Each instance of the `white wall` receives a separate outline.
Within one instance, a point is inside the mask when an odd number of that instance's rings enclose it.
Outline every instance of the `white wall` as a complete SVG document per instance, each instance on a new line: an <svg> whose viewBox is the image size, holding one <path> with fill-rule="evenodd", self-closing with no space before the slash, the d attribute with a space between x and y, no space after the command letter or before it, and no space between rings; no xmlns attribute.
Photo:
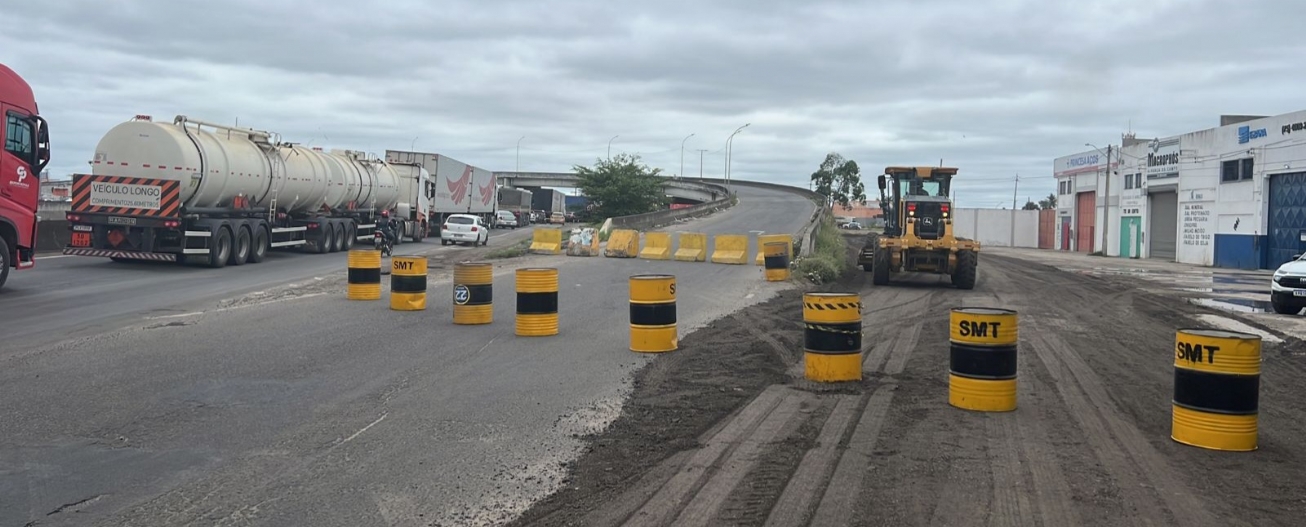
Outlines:
<svg viewBox="0 0 1306 527"><path fill-rule="evenodd" d="M991 209L959 208L953 215L955 236L969 238L980 242L982 246L1012 247L1012 229L1013 211L1009 209ZM1038 210L1016 210L1014 215L1015 221L1015 247L1038 248Z"/></svg>

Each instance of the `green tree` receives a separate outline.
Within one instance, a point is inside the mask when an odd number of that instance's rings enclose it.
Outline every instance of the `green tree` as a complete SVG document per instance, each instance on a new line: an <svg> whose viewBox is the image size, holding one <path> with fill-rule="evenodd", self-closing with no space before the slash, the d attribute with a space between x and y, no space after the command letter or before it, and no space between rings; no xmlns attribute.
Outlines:
<svg viewBox="0 0 1306 527"><path fill-rule="evenodd" d="M1043 209L1052 209L1056 208L1057 204L1057 195L1049 193L1049 196L1043 199L1038 202L1039 207Z"/></svg>
<svg viewBox="0 0 1306 527"><path fill-rule="evenodd" d="M661 169L651 169L640 162L639 156L622 153L610 159L599 158L593 167L577 165L573 167L579 178L578 187L584 195L588 196L598 215L606 217L614 217L645 213L665 207L668 202L663 179L659 176Z"/></svg>
<svg viewBox="0 0 1306 527"><path fill-rule="evenodd" d="M1027 201L1022 208L1022 210L1040 210L1040 205L1034 202L1027 199Z"/></svg>
<svg viewBox="0 0 1306 527"><path fill-rule="evenodd" d="M830 152L811 177L816 192L826 197L827 205L832 206L836 203L842 206L845 210L851 210L853 202L864 202L867 198L860 177L860 170L855 161L845 159L838 153Z"/></svg>

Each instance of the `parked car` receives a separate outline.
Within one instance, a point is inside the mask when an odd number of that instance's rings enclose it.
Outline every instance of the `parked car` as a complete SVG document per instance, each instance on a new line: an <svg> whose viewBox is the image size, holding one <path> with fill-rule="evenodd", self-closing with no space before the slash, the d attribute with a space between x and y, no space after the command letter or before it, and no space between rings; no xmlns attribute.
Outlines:
<svg viewBox="0 0 1306 527"><path fill-rule="evenodd" d="M454 214L447 217L441 231L441 241L442 245L462 243L469 243L473 245L488 245L489 228L479 216L464 214Z"/></svg>
<svg viewBox="0 0 1306 527"><path fill-rule="evenodd" d="M560 212L555 212L550 215L549 222L551 224L566 224L566 219L564 213Z"/></svg>
<svg viewBox="0 0 1306 527"><path fill-rule="evenodd" d="M1306 255L1295 255L1293 259L1279 266L1273 274L1271 285L1271 304L1275 312L1281 314L1298 314L1306 304Z"/></svg>
<svg viewBox="0 0 1306 527"><path fill-rule="evenodd" d="M515 229L519 226L517 216L511 211L501 210L496 213L497 220L495 227L498 228L510 228Z"/></svg>
<svg viewBox="0 0 1306 527"><path fill-rule="evenodd" d="M565 222L575 222L579 221L576 212L566 212L565 215Z"/></svg>

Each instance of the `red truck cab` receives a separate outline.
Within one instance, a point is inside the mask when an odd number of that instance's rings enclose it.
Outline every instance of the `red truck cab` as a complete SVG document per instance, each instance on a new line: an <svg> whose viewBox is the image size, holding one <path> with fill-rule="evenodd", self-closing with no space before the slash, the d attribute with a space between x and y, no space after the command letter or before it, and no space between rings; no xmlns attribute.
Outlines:
<svg viewBox="0 0 1306 527"><path fill-rule="evenodd" d="M49 143L46 122L39 116L33 92L27 82L5 64L0 64L0 143L3 147L0 151L0 288L4 285L11 268L23 269L34 266L38 203L40 192L40 174L49 161Z"/></svg>

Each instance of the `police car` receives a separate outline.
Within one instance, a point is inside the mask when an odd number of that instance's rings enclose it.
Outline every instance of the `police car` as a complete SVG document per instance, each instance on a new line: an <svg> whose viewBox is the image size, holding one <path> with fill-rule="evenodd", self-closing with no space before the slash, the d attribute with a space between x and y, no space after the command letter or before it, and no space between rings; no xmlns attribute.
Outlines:
<svg viewBox="0 0 1306 527"><path fill-rule="evenodd" d="M1297 314L1306 304L1306 259L1301 255L1296 255L1293 259L1281 265L1273 275L1271 286L1271 303L1275 312L1281 314Z"/></svg>

